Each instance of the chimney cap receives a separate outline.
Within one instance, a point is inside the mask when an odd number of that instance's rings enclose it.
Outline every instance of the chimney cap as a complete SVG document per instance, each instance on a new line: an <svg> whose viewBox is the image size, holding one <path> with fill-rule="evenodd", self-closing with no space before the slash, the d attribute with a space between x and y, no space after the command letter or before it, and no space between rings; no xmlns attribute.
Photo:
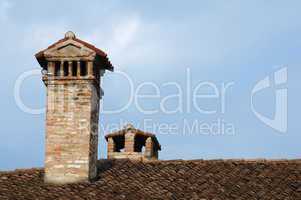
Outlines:
<svg viewBox="0 0 301 200"><path fill-rule="evenodd" d="M47 68L48 58L51 57L55 57L55 56L59 58L63 57L65 55L57 55L53 56L54 52L56 52L56 54L60 54L57 51L69 45L70 44L80 47L84 47L90 50L94 53L95 53L95 59L97 55L98 61L97 66L99 69L103 69L113 71L114 69L113 65L111 63L108 58L106 53L92 45L82 40L78 39L72 31L69 31L65 33L65 37L51 45L47 48L37 53L35 56L42 68L46 69ZM83 56L88 57L92 55L90 53ZM85 52L84 51L80 51L82 52L79 52L79 56L82 57L81 53Z"/></svg>
<svg viewBox="0 0 301 200"><path fill-rule="evenodd" d="M65 33L65 38L72 39L76 38L75 33L71 31L69 31Z"/></svg>
<svg viewBox="0 0 301 200"><path fill-rule="evenodd" d="M129 130L130 129L134 129L134 126L133 125L129 123L130 124L126 124L124 127L124 129Z"/></svg>
<svg viewBox="0 0 301 200"><path fill-rule="evenodd" d="M127 124L127 125L123 127L124 128L116 132L110 133L105 136L105 138L108 142L108 138L112 138L120 136L124 136L126 133L130 131L136 135L138 135L142 136L146 138L151 137L153 140L157 149L160 150L161 150L161 146L157 139L155 134L147 132L145 132L141 130L137 129L131 124Z"/></svg>

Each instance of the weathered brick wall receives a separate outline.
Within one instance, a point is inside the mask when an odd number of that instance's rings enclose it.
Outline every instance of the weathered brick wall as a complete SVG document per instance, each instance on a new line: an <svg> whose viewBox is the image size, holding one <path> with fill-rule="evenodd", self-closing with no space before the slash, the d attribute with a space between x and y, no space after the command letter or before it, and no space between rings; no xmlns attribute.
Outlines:
<svg viewBox="0 0 301 200"><path fill-rule="evenodd" d="M109 159L114 158L114 155L113 154L115 150L115 144L113 140L114 139L110 137L109 139L108 137L107 150L107 158Z"/></svg>
<svg viewBox="0 0 301 200"><path fill-rule="evenodd" d="M134 160L145 161L150 160L144 156L145 155L140 152L111 152L109 156L108 155L108 159L129 159Z"/></svg>
<svg viewBox="0 0 301 200"><path fill-rule="evenodd" d="M107 149L107 158L110 159L129 159L145 161L152 160L158 160L158 150L154 150L154 142L152 138L153 137L148 137L145 142L145 147L144 152L141 148L140 150L139 148L142 142L137 139L135 131L129 130L125 130L124 137L124 151L119 152L115 149L117 141L114 141L113 136L111 136L107 138L108 142ZM136 150L135 145L139 144L137 149ZM119 146L123 146L121 144L120 140L119 142Z"/></svg>
<svg viewBox="0 0 301 200"><path fill-rule="evenodd" d="M145 148L145 157L149 159L152 159L154 153L153 148L153 144L152 139L150 136L148 139L147 137Z"/></svg>
<svg viewBox="0 0 301 200"><path fill-rule="evenodd" d="M96 170L98 130L99 97L97 91L97 84L91 80L82 80L55 80L47 82L47 99L46 134L45 182L62 183L74 182L92 179L96 176Z"/></svg>
<svg viewBox="0 0 301 200"><path fill-rule="evenodd" d="M89 85L92 86L91 101L91 131L90 136L91 134L90 141L90 146L89 150L90 154L89 153L90 160L90 164L89 162L90 168L89 179L94 179L97 175L97 169L96 165L98 158L98 132L99 112L99 94L98 91L100 90L93 85Z"/></svg>
<svg viewBox="0 0 301 200"><path fill-rule="evenodd" d="M135 137L135 133L134 133L130 131L126 133L125 136L125 145L124 143L125 148L125 152L134 152Z"/></svg>

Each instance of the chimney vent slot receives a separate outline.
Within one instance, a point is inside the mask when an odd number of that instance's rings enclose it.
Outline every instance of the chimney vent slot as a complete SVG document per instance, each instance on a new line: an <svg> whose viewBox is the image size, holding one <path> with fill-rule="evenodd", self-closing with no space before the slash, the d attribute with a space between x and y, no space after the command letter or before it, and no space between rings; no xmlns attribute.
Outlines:
<svg viewBox="0 0 301 200"><path fill-rule="evenodd" d="M60 72L60 62L58 61L55 62L55 67L54 76L59 76Z"/></svg>
<svg viewBox="0 0 301 200"><path fill-rule="evenodd" d="M63 67L64 67L63 72L64 70L64 76L68 76L68 72L69 74L68 69L68 62L65 61Z"/></svg>
<svg viewBox="0 0 301 200"><path fill-rule="evenodd" d="M84 61L80 61L80 73L81 71L80 75L82 76L86 76L87 74L87 63Z"/></svg>

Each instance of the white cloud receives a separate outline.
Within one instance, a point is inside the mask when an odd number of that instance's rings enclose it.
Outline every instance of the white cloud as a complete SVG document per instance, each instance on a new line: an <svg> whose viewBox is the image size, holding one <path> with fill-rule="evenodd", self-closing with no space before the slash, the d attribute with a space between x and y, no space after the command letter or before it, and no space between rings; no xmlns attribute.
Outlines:
<svg viewBox="0 0 301 200"><path fill-rule="evenodd" d="M50 45L58 40L63 38L66 31L67 31L66 26L67 25L61 24L48 24L42 25L38 24L40 25L33 25L28 27L28 31L25 32L23 38L23 43L24 47L37 51L42 50L46 48Z"/></svg>
<svg viewBox="0 0 301 200"><path fill-rule="evenodd" d="M132 50L134 43L137 37L138 33L141 28L141 21L139 17L135 15L136 16L125 17L121 20L117 21L111 20L112 26L104 28L97 28L88 33L81 38L96 45L97 47L102 49L108 53L111 58L120 64L125 64L126 62L125 60L127 52Z"/></svg>
<svg viewBox="0 0 301 200"><path fill-rule="evenodd" d="M34 53L45 48L60 39L63 38L66 31L70 30L74 31L77 37L92 44L105 51L116 68L116 69L127 70L131 68L147 64L161 64L169 60L173 60L170 55L173 51L170 46L160 43L163 32L162 27L156 24L151 24L144 21L142 17L136 14L130 13L132 14L125 14L122 16L111 16L107 18L98 26L84 27L62 22L57 22L41 24L32 24L26 27L21 37L23 42L24 49L29 49L30 53Z"/></svg>
<svg viewBox="0 0 301 200"><path fill-rule="evenodd" d="M115 44L111 47L113 51L114 50L119 50L119 51L124 49L127 48L134 39L136 35L139 28L140 23L139 18L135 17L134 18L130 18L114 27L113 32L113 38L112 38Z"/></svg>
<svg viewBox="0 0 301 200"><path fill-rule="evenodd" d="M167 41L160 42L164 30L161 26L144 21L142 16L132 14L108 20L109 25L106 26L92 27L92 31L80 36L83 39L91 43L105 51L109 56L109 57L116 69L123 70L127 70L142 66L143 65L151 64L158 65L164 63L172 59L170 55L173 51L169 45L165 45Z"/></svg>
<svg viewBox="0 0 301 200"><path fill-rule="evenodd" d="M131 63L129 60L132 60L133 54L135 47L133 44L137 38L138 33L141 28L141 19L137 16L130 16L132 17L123 18L123 20L114 20L109 18L107 21L113 25L102 26L86 28L77 27L61 22L49 24L37 24L29 25L23 33L22 38L23 45L24 49L28 49L31 53L35 53L46 48L50 45L58 40L63 38L66 31L70 30L74 32L78 38L88 42L105 51L109 56L110 60L120 68L124 69L124 66ZM141 51L142 55L144 53Z"/></svg>

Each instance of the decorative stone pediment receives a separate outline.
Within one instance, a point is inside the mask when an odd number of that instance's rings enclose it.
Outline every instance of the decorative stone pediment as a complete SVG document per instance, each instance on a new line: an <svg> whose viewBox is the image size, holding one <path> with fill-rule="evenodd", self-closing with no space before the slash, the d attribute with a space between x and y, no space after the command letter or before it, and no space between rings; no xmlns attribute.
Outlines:
<svg viewBox="0 0 301 200"><path fill-rule="evenodd" d="M68 31L63 39L60 40L50 46L46 49L39 52L35 55L39 63L43 69L47 69L49 62L62 62L69 61L67 62L81 61L79 62L88 61L93 62L95 66L101 70L108 70L113 71L113 67L108 58L106 53L100 49L97 48L91 44L77 38L73 32Z"/></svg>
<svg viewBox="0 0 301 200"><path fill-rule="evenodd" d="M54 47L47 49L44 53L45 57L49 59L66 58L82 58L84 57L88 59L92 59L95 57L96 53L92 50L86 47L82 44L73 40L68 40L64 42L56 45Z"/></svg>

